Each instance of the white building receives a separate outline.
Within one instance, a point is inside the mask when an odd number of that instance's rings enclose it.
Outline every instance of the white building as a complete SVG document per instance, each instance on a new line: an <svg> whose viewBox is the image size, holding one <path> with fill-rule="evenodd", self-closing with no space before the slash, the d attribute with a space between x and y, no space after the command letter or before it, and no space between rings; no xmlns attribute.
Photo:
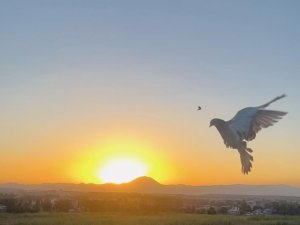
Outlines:
<svg viewBox="0 0 300 225"><path fill-rule="evenodd" d="M240 213L240 211L239 207L234 207L230 208L227 212L228 214L233 215L239 215Z"/></svg>
<svg viewBox="0 0 300 225"><path fill-rule="evenodd" d="M7 212L7 206L6 206L2 204L0 204L0 213Z"/></svg>

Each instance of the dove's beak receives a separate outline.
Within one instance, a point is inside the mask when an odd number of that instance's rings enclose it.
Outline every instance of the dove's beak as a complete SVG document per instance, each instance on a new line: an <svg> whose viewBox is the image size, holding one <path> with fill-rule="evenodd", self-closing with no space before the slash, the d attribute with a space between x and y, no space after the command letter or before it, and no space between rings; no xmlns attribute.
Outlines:
<svg viewBox="0 0 300 225"><path fill-rule="evenodd" d="M211 124L208 126L211 127L213 125Z"/></svg>

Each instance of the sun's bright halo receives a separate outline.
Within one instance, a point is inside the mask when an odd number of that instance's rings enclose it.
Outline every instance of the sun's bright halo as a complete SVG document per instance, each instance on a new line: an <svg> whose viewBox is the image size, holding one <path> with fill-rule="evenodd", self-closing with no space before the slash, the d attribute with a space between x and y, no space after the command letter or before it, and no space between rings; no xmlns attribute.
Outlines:
<svg viewBox="0 0 300 225"><path fill-rule="evenodd" d="M126 158L116 158L118 159L113 159L109 161L100 168L98 174L99 179L105 183L114 183L118 184L128 182L136 178L141 176L145 176L147 172L147 166L140 161L136 159Z"/></svg>

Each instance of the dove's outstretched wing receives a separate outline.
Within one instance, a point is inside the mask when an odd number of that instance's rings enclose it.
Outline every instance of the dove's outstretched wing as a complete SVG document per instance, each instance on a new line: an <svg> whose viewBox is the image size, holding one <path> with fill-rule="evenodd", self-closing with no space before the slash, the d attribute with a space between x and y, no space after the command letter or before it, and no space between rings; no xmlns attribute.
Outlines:
<svg viewBox="0 0 300 225"><path fill-rule="evenodd" d="M259 107L249 107L239 111L228 123L229 127L238 134L241 138L246 140L248 141L252 140L256 137L256 133L262 129L262 128L266 128L273 125L275 123L279 121L283 116L287 114L287 112L260 109Z"/></svg>
<svg viewBox="0 0 300 225"><path fill-rule="evenodd" d="M262 129L262 128L266 128L273 125L280 120L283 116L287 114L287 112L278 111L270 110L258 110L258 111L252 121L251 126L250 132L246 138L246 140L251 140L255 138L256 133Z"/></svg>

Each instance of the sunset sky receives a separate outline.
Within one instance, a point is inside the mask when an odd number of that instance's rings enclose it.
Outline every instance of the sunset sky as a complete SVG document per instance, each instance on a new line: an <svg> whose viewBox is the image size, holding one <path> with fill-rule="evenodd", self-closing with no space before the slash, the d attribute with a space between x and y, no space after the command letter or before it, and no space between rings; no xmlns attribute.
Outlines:
<svg viewBox="0 0 300 225"><path fill-rule="evenodd" d="M80 183L101 183L110 181L106 176L113 177L116 170L130 179L142 175L150 176L163 184L211 185L216 184L286 184L300 187L300 9L300 1L251 0L207 1L147 0L77 1L56 0L50 1L20 1L9 0L0 2L0 105L0 182L37 183L67 182ZM253 169L249 175L242 175L239 155L236 150L226 148L217 130L209 127L210 120L215 117L230 120L240 108L260 105L284 93L289 96L273 104L268 108L290 112L274 126L260 132L249 145L254 151ZM127 164L132 165L131 172L125 173ZM197 112L198 104L203 108Z"/></svg>

